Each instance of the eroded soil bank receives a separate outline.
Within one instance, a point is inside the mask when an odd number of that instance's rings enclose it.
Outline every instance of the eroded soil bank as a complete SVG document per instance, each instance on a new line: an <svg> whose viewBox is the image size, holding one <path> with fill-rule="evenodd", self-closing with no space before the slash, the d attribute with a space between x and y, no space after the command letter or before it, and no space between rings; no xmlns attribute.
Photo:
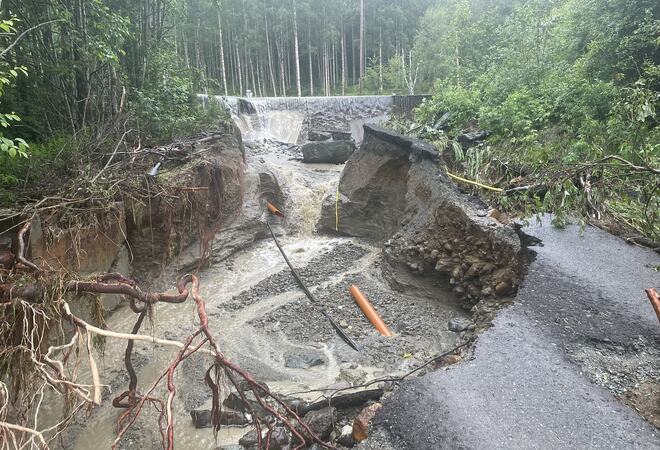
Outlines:
<svg viewBox="0 0 660 450"><path fill-rule="evenodd" d="M185 271L199 270L211 328L227 356L294 403L304 405L349 387L364 390L363 384L380 377L399 377L457 345L474 342L503 306L513 303L528 260L516 229L491 217L486 205L462 192L446 178L441 161L432 147L373 126L365 126L363 143L345 165L304 164L297 138L285 143L263 132L254 133L254 122L244 143L233 131L193 146L204 158L160 176L184 187L177 201L187 205L170 210L188 213L144 215L129 219L126 233L133 258L133 276L153 289L172 288L174 278ZM176 374L176 445L182 449L251 448L251 442L243 438L250 430L241 411L222 428L216 441L203 418L210 406L211 394L203 380L210 361L202 355L186 359ZM64 448L79 449L111 446L119 411L107 404L78 419L59 444ZM143 333L181 341L197 328L192 304L158 305ZM346 447L355 444L345 436L361 409L377 400L372 398L307 419L317 421L326 438ZM133 360L141 385L148 386L172 360L174 351L136 342ZM106 399L123 389L128 379L123 364L124 343L108 341L102 359ZM145 411L119 448L158 448L161 444L156 411ZM362 315L347 290L352 283L358 285L395 333L393 338L382 337ZM314 306L300 290L266 229L269 221L288 256L320 303ZM382 422L361 446L374 449L406 447ZM107 318L109 329L129 331L136 316L123 304ZM469 344L448 357L433 362L420 373L454 364L471 357L473 348ZM339 337L321 313L321 307L359 344L361 352L354 351ZM264 202L270 201L286 213L283 219L267 214ZM398 383L382 382L367 387L383 389L387 398ZM203 188L205 196L190 200L195 188ZM284 436L278 447L287 448ZM240 410L234 403L226 408Z"/></svg>

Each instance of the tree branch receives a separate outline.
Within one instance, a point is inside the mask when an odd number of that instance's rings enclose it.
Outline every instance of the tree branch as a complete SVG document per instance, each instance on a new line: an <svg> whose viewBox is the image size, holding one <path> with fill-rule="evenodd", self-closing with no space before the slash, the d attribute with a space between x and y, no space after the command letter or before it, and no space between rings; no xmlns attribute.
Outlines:
<svg viewBox="0 0 660 450"><path fill-rule="evenodd" d="M608 155L603 158L588 163L580 164L581 167L586 167L603 164L608 161L613 160L618 161L631 168L632 170L640 172L648 172L660 175L660 169L655 168L647 166L638 166L623 158L615 155Z"/></svg>
<svg viewBox="0 0 660 450"><path fill-rule="evenodd" d="M23 32L15 39L13 43L9 45L6 49L0 52L0 59L4 57L13 47L17 45L19 41L29 33L43 26L57 22L63 21L63 19L56 19L50 21L39 24L29 28Z"/></svg>

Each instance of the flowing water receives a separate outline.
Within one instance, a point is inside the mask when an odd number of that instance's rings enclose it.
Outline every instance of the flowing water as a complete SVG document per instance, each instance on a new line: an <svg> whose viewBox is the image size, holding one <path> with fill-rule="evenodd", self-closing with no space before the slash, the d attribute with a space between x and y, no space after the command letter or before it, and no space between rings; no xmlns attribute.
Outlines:
<svg viewBox="0 0 660 450"><path fill-rule="evenodd" d="M269 138L284 142L303 143L309 130L326 130L326 129L351 131L357 142L362 140L362 124L380 122L386 120L393 107L395 96L348 96L326 97L288 97L254 98L247 99L232 97L198 95L201 101L205 106L212 100L220 102L228 108L246 140L258 140Z"/></svg>
<svg viewBox="0 0 660 450"><path fill-rule="evenodd" d="M311 305L295 283L273 241L264 239L201 273L202 295L206 302L211 328L226 355L279 393L353 385L384 375L399 374L455 344L458 336L446 330L447 319L463 314L450 295L430 282L412 279L405 291L394 291L382 269L382 247L353 238L318 235L314 230L324 195L336 188L342 165L307 165L297 159L300 136L313 121L340 124L346 130L359 121L374 120L387 114L386 100L372 98L363 101L342 99L331 105L328 100L251 100L255 106L251 115L234 108L234 119L241 129L246 145L248 164L258 161L268 167L277 178L287 198L284 222L269 217L286 252L322 305L364 349L358 353L347 346L332 330L315 305ZM203 381L204 371L212 364L208 357L195 355L181 365L175 377L178 391L174 408L177 412L175 433L178 449L212 449L219 445L236 443L248 429L225 426L215 442L210 429L194 429L189 414L190 409L210 407L210 393ZM115 435L115 424L120 411L112 408L107 402L78 423L65 440L65 447L81 450L110 447ZM188 302L180 305L157 305L152 322L143 328L143 333L181 341L196 328L194 303ZM175 354L173 350L139 342L135 347L134 359L142 391L163 372ZM126 378L123 367L124 342L108 341L102 360L103 382L110 386L105 395L108 399L125 389ZM347 287L357 282L396 333L394 338L382 338L365 319L350 297ZM158 448L160 441L154 412L145 410L145 414L122 442L121 448ZM111 315L107 323L111 329L126 332L132 328L136 316L129 310L122 309ZM313 367L299 368L288 360L301 355L311 355L323 363ZM318 393L296 395L300 398L317 399Z"/></svg>

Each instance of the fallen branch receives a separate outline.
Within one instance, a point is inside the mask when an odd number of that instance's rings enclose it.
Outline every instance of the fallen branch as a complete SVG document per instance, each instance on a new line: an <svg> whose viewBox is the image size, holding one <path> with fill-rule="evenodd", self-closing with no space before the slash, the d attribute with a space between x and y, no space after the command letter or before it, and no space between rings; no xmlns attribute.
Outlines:
<svg viewBox="0 0 660 450"><path fill-rule="evenodd" d="M303 416L308 412L322 409L331 406L340 409L346 409L362 405L370 401L377 401L385 394L383 389L377 389L364 390L356 392L353 392L339 396L333 396L329 398L311 403L303 404L297 407L297 413Z"/></svg>
<svg viewBox="0 0 660 450"><path fill-rule="evenodd" d="M401 376L393 377L381 377L362 384L337 389L337 388L314 389L303 391L292 392L285 395L290 396L311 393L324 393L330 391L334 392L327 398L331 399L335 395L341 392L358 389L359 388L366 388L378 383L395 382L400 382L437 361L447 356L454 354L463 347L464 347L471 343L468 341L458 345L451 349L428 360L419 366L413 369Z"/></svg>
<svg viewBox="0 0 660 450"><path fill-rule="evenodd" d="M634 171L641 172L647 172L660 175L660 169L647 166L638 166L623 158L615 155L609 155L597 160L581 164L578 165L582 167L587 167L599 165L603 165L609 161L616 161L620 162Z"/></svg>
<svg viewBox="0 0 660 450"><path fill-rule="evenodd" d="M97 175L92 178L91 183L93 184L107 168L108 168L112 161L120 146L124 141L126 135L133 131L134 130L128 130L123 132L123 134L117 144L113 152L103 168L97 173Z"/></svg>
<svg viewBox="0 0 660 450"><path fill-rule="evenodd" d="M649 248L657 253L660 253L660 242L647 238L643 236L639 235L640 236L634 236L622 237L627 243Z"/></svg>

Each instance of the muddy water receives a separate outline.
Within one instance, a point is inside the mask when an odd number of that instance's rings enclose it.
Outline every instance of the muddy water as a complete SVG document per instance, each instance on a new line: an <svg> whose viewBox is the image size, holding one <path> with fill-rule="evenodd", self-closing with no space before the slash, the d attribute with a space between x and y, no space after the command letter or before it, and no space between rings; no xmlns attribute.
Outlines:
<svg viewBox="0 0 660 450"><path fill-rule="evenodd" d="M404 291L394 291L383 274L381 248L357 239L316 235L314 228L325 193L336 188L342 165L307 165L295 159L297 148L268 143L272 138L295 143L299 117L294 114L280 117L288 126L280 125L263 130L264 124L239 122L247 139L248 163L258 160L267 165L277 178L287 198L285 221L269 218L285 250L323 306L364 349L356 353L336 336L323 317L297 287L274 243L269 239L263 240L200 274L211 328L225 354L280 394L359 384L380 376L404 373L424 360L453 346L458 336L446 329L447 320L464 314L447 292L432 283L401 274L409 283ZM210 408L210 395L203 382L204 371L212 364L207 356L193 356L182 364L176 375L177 395L175 400L177 449L212 449L219 445L235 444L248 429L224 426L216 440L209 429L194 429L189 414L190 409ZM65 447L81 450L97 447L106 448L113 442L118 411L106 404L79 421L65 441ZM158 305L149 324L143 328L143 333L183 341L196 327L194 306L192 302L179 305ZM174 350L148 344L136 344L133 359L138 373L141 393L161 375L175 354ZM124 342L108 342L101 362L107 400L126 388L126 379L123 368ZM359 283L396 334L394 338L382 338L363 317L349 296L347 288L350 283ZM121 448L156 448L160 446L160 437L155 429L156 417L154 410L145 410L145 414L122 442ZM114 312L107 323L111 329L125 332L131 329L136 317L128 308ZM311 355L324 363L310 368L287 367L287 360L301 355ZM318 393L295 395L300 398L317 399ZM164 397L164 390L155 392Z"/></svg>
<svg viewBox="0 0 660 450"><path fill-rule="evenodd" d="M295 143L302 130L304 118L303 112L287 111L264 111L258 114L250 115L244 114L233 117L241 131L244 140L256 142L265 139L274 139L281 142Z"/></svg>

